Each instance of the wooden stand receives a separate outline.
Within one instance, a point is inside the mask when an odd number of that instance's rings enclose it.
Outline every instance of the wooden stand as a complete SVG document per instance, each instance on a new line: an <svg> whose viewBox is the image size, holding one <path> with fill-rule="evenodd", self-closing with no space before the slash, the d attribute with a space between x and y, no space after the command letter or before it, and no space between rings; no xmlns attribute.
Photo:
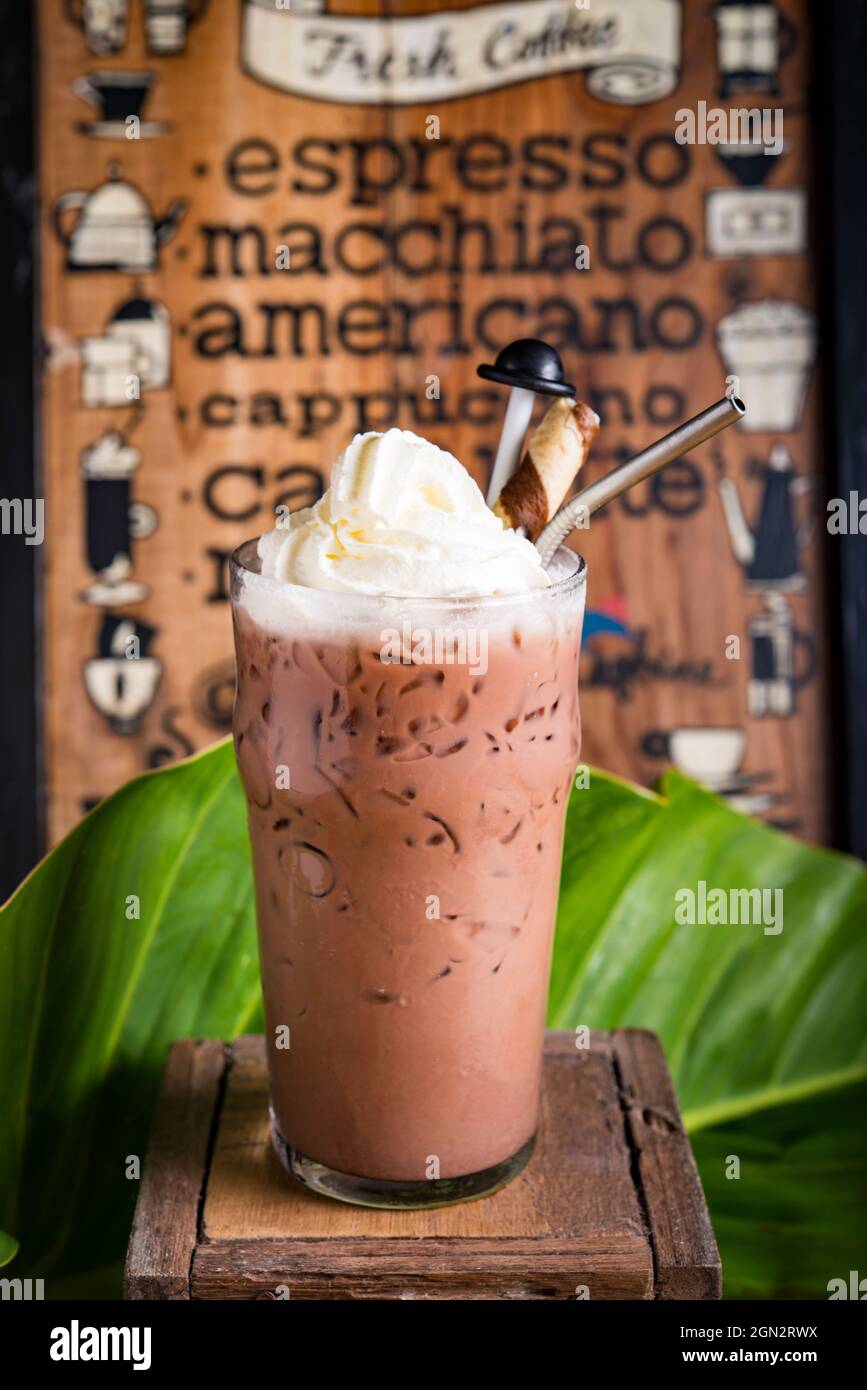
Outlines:
<svg viewBox="0 0 867 1390"><path fill-rule="evenodd" d="M659 1041L649 1031L627 1030L593 1035L590 1050L577 1050L572 1033L549 1033L546 1045L541 1128L536 1153L522 1175L490 1198L430 1211L388 1212L350 1206L313 1195L285 1175L270 1147L264 1039L241 1037L232 1044L187 1040L173 1045L169 1058L127 1255L126 1299L714 1299L720 1296L722 1270L697 1173Z"/></svg>

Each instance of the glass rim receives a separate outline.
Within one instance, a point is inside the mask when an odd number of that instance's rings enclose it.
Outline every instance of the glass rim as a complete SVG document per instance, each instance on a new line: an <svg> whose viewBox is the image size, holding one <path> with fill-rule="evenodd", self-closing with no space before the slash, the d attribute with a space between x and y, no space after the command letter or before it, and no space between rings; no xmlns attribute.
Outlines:
<svg viewBox="0 0 867 1390"><path fill-rule="evenodd" d="M433 596L356 593L352 591L321 589L264 576L248 563L251 547L258 560L258 535L241 543L230 555L232 574L242 574L275 586L288 597L315 595L327 604L333 602L336 608L345 607L347 603L373 606L381 603L426 606L433 608L456 607L471 609L502 607L519 603L536 603L541 599L555 598L586 588L588 566L584 556L562 543L553 557L567 556L574 569L546 587L532 588L494 595L449 595Z"/></svg>

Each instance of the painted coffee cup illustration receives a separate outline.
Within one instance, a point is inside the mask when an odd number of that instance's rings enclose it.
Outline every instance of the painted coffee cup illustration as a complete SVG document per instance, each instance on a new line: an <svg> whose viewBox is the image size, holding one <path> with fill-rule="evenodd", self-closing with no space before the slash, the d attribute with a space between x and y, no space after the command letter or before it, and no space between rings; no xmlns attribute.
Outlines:
<svg viewBox="0 0 867 1390"><path fill-rule="evenodd" d="M746 747L746 734L741 728L712 727L677 727L669 731L661 730L650 731L642 741L642 750L648 757L667 759L685 775L709 787L722 787L728 784L738 771Z"/></svg>

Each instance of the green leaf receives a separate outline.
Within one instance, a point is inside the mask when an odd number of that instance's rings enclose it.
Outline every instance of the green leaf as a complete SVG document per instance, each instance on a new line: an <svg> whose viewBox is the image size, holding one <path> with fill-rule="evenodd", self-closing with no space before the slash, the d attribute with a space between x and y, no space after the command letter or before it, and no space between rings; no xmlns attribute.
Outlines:
<svg viewBox="0 0 867 1390"><path fill-rule="evenodd" d="M7 1264L14 1258L18 1251L19 1247L18 1241L13 1237L4 1231L0 1230L0 1268Z"/></svg>
<svg viewBox="0 0 867 1390"><path fill-rule="evenodd" d="M828 1298L828 1280L846 1277L852 1267L864 1272L865 1211L867 1207L864 1118L867 1108L867 1088L863 1084L815 1098L752 1113L741 1120L698 1131L691 1137L723 1259L726 1296L739 1298L790 1297ZM725 1176L733 1154L740 1158L740 1178Z"/></svg>
<svg viewBox="0 0 867 1390"><path fill-rule="evenodd" d="M863 1004L867 974L867 871L854 861L804 846L743 818L678 776L668 777L661 797L593 772L589 789L575 791L570 805L551 998L551 1024L655 1028L663 1039L698 1160L721 1249L728 1295L827 1297L827 1281L863 1264L867 1186L863 1119L867 1085L867 1026ZM16 1273L46 1278L47 1296L105 1296L116 1291L137 1185L125 1176L129 1155L143 1156L155 1093L168 1044L179 1036L230 1036L262 1026L244 801L228 741L198 757L136 780L97 808L35 871L0 913L0 1091L5 1101L0 1132L0 1223L19 1237ZM712 887L784 889L783 932L766 936L760 926L685 926L675 922L675 893L702 880ZM132 895L140 900L140 918L130 915Z"/></svg>
<svg viewBox="0 0 867 1390"><path fill-rule="evenodd" d="M258 968L244 800L228 741L199 757L134 780L98 807L36 869L0 912L0 1091L5 1101L0 1135L0 1225L19 1234L21 1273L46 1278L46 1294L51 1297L51 1276L87 1275L122 1259L138 1182L127 1177L127 1158L144 1155L155 1093L169 1043L183 1036L229 1037L261 1026Z"/></svg>
<svg viewBox="0 0 867 1390"><path fill-rule="evenodd" d="M594 773L588 790L574 792L570 805L550 1010L552 1026L645 1027L660 1033L701 1170L721 1250L727 1295L827 1297L827 1281L863 1263L867 1177L863 1099L867 1070L867 870L854 860L805 846L744 817L676 774L666 776L663 796L639 794L627 785ZM702 881L714 889L783 889L783 930L771 936L759 925L678 925L675 894ZM741 1159L740 1178L725 1176L731 1156Z"/></svg>

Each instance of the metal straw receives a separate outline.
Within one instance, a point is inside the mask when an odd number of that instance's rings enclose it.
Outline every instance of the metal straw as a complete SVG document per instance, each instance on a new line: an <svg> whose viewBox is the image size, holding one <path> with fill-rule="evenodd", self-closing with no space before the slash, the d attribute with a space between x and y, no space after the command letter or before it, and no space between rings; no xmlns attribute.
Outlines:
<svg viewBox="0 0 867 1390"><path fill-rule="evenodd" d="M573 529L585 518L636 484L683 455L744 416L746 407L736 396L727 396L682 425L621 466L586 487L558 511L536 540L544 566L548 568L558 548Z"/></svg>

